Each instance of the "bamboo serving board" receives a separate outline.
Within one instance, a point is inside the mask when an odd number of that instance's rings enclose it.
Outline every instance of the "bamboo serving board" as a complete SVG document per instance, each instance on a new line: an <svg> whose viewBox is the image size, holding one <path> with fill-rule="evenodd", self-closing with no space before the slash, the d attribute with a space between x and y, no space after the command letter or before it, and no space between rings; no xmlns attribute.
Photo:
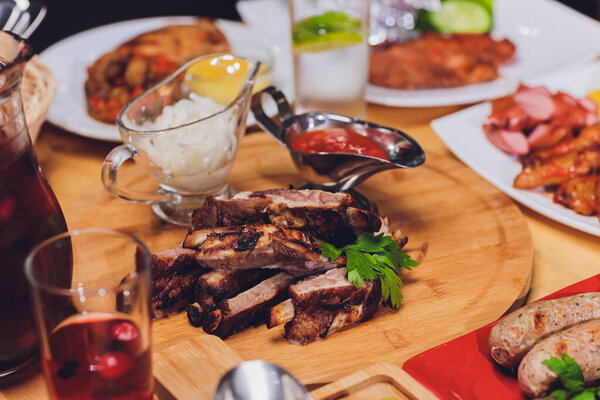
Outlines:
<svg viewBox="0 0 600 400"><path fill-rule="evenodd" d="M530 235L520 211L509 198L453 158L427 153L427 163L413 170L396 170L379 173L357 188L375 202L381 213L389 216L393 228L402 230L409 238L405 251L422 263L418 268L402 273L404 301L398 311L382 307L371 321L306 346L291 345L284 340L282 326L269 330L262 326L248 329L225 340L224 347L243 360L262 359L281 365L307 385L329 383L374 364L383 362L400 364L412 356L497 319L515 303L524 300L530 282L533 253ZM146 242L152 252L178 245L187 230L169 225L158 219L146 205L133 204L113 197L98 185L77 201L67 213L69 229L88 227L113 227L133 233ZM287 152L263 132L244 137L229 183L239 191L286 187L301 183ZM184 382L168 382L178 358L186 359L186 346L178 343L204 336L203 330L190 326L184 313L153 322L154 354L169 354L164 364L171 374L161 374L161 367L155 358L155 374L161 384L180 386L189 384ZM197 375L204 385L216 388L216 375L228 364L209 356L197 363ZM151 183L133 167L123 173L123 182L142 186Z"/></svg>
<svg viewBox="0 0 600 400"><path fill-rule="evenodd" d="M406 399L415 400L438 400L438 398L430 392L422 385L398 366L393 364L385 363L376 364L315 390L310 393L315 400L360 400L387 399L402 400Z"/></svg>

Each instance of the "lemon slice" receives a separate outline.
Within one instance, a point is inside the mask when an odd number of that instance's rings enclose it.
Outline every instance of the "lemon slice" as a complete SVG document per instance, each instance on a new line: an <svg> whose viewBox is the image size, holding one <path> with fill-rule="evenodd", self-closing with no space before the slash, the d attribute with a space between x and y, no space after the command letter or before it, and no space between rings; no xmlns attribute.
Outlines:
<svg viewBox="0 0 600 400"><path fill-rule="evenodd" d="M595 90L587 95L587 97L591 99L593 101L598 105L598 114L600 117L600 90Z"/></svg>
<svg viewBox="0 0 600 400"><path fill-rule="evenodd" d="M238 95L247 78L250 63L245 60L236 58L215 57L215 58L202 59L186 68L185 81L192 91L201 96L211 98L216 102L225 105L230 104ZM270 78L266 75L267 67L262 63L257 76L254 92L269 85Z"/></svg>

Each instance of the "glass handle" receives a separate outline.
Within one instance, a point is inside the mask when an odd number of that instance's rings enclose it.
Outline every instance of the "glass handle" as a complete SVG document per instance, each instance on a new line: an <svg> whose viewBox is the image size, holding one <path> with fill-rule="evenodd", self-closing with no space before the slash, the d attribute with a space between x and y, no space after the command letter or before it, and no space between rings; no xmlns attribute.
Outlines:
<svg viewBox="0 0 600 400"><path fill-rule="evenodd" d="M122 164L129 159L138 155L135 148L126 144L122 144L113 149L107 156L103 162L101 174L102 182L105 188L114 195L125 200L137 203L153 204L163 202L177 203L181 200L177 194L166 193L160 190L153 192L142 192L125 188L117 184L117 173Z"/></svg>
<svg viewBox="0 0 600 400"><path fill-rule="evenodd" d="M286 147L285 135L280 130L280 126L273 119L266 115L262 105L263 94L267 94L270 95L277 105L278 112L278 116L282 122L293 116L287 99L283 93L273 86L270 86L253 95L251 102L251 110L255 117L259 126L264 130L269 133L279 142Z"/></svg>

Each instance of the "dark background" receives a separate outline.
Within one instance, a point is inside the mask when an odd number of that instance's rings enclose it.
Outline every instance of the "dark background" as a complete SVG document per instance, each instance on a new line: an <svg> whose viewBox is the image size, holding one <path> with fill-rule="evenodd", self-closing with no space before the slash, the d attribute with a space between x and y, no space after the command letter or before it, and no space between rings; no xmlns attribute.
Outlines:
<svg viewBox="0 0 600 400"><path fill-rule="evenodd" d="M226 19L240 19L235 7L236 0L45 0L49 10L45 19L37 30L30 38L31 43L38 52L61 39L86 29L117 21L147 17L169 15L186 15L207 16ZM560 0L564 3L590 16L598 19L600 15L600 0Z"/></svg>

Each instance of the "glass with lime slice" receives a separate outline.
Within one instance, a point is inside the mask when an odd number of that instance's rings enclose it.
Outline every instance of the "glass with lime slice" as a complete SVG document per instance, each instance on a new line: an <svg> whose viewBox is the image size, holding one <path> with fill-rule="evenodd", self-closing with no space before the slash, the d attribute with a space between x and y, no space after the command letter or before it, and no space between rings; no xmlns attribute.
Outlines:
<svg viewBox="0 0 600 400"><path fill-rule="evenodd" d="M296 100L296 112L319 110L363 118L366 110L364 98L368 68L367 21L369 13L369 0L349 0L342 2L323 0L289 0L292 25L292 38L294 61Z"/></svg>

